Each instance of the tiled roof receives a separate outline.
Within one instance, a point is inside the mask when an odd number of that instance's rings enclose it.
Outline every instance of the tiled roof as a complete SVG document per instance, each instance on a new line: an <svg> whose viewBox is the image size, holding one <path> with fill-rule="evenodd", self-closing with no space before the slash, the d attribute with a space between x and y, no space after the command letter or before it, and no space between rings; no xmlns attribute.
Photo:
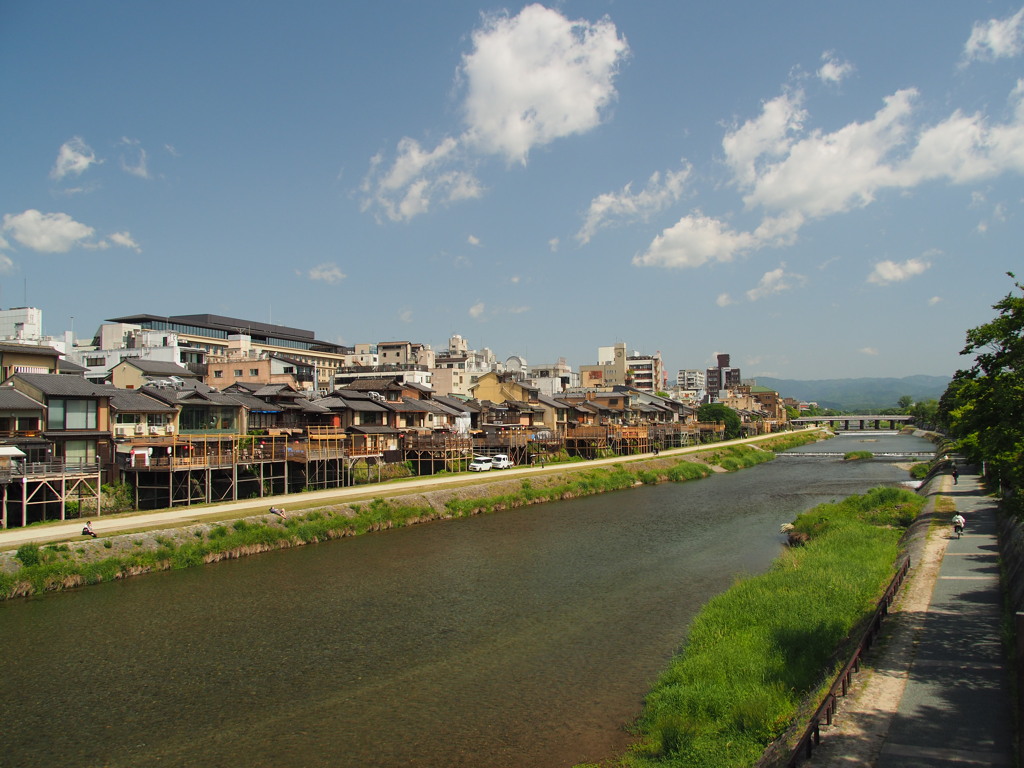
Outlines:
<svg viewBox="0 0 1024 768"><path fill-rule="evenodd" d="M18 373L13 377L21 380L48 396L76 396L80 397L95 396L109 396L116 391L112 386L95 384L77 376L54 374L40 374Z"/></svg>
<svg viewBox="0 0 1024 768"><path fill-rule="evenodd" d="M184 378L198 378L197 374L182 366L176 363L164 361L158 361L139 358L125 358L120 362L128 364L138 369L143 373L147 375L158 376L176 376Z"/></svg>
<svg viewBox="0 0 1024 768"><path fill-rule="evenodd" d="M57 364L57 372L64 374L84 374L88 369L69 360L64 359L60 359Z"/></svg>
<svg viewBox="0 0 1024 768"><path fill-rule="evenodd" d="M283 409L280 405L272 403L252 395L237 392L235 393L223 393L222 397L229 397L236 402L242 404L249 412L266 413L280 413Z"/></svg>
<svg viewBox="0 0 1024 768"><path fill-rule="evenodd" d="M151 396L140 390L127 390L117 389L111 398L110 406L113 410L124 412L151 413L173 413L177 411L174 407Z"/></svg>
<svg viewBox="0 0 1024 768"><path fill-rule="evenodd" d="M12 387L2 386L0 389L0 410L43 410L43 404L37 401Z"/></svg>
<svg viewBox="0 0 1024 768"><path fill-rule="evenodd" d="M45 347L36 345L9 343L0 343L0 352L22 353L59 358L59 351L51 347Z"/></svg>

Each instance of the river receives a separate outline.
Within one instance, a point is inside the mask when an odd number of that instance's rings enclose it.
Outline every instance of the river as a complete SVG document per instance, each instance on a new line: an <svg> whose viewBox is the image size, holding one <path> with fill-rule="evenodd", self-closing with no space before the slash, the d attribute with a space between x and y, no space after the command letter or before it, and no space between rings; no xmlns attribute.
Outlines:
<svg viewBox="0 0 1024 768"><path fill-rule="evenodd" d="M908 478L890 462L788 457L750 469L682 484L668 484L403 529L0 604L4 716L0 764L7 766L203 766L491 768L554 768L610 757L629 743L624 726L638 713L646 690L681 642L696 610L742 575L760 573L776 558L783 541L778 527L815 504ZM834 450L932 449L921 438L842 436L827 443Z"/></svg>

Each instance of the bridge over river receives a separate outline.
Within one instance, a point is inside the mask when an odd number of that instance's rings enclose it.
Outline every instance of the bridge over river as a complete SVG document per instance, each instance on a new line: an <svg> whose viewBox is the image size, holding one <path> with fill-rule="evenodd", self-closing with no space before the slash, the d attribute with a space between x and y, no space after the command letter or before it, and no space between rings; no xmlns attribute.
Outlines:
<svg viewBox="0 0 1024 768"><path fill-rule="evenodd" d="M887 423L892 430L913 422L913 417L909 415L840 415L838 416L823 416L801 417L791 420L792 425L799 427L820 424L827 424L840 429L846 431L853 429L850 424L858 424L861 431L870 428L881 429L881 423Z"/></svg>

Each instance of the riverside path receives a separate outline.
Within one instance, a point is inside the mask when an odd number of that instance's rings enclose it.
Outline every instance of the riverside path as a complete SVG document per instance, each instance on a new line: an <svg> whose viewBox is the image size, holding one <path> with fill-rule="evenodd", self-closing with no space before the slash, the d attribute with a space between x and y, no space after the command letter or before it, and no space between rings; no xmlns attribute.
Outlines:
<svg viewBox="0 0 1024 768"><path fill-rule="evenodd" d="M874 768L939 768L945 766L1015 766L1013 711L1007 666L1001 640L1001 589L995 501L986 495L976 474L964 471L958 484L945 489L968 522L962 539L949 539L927 610L919 617L914 656L903 693Z"/></svg>

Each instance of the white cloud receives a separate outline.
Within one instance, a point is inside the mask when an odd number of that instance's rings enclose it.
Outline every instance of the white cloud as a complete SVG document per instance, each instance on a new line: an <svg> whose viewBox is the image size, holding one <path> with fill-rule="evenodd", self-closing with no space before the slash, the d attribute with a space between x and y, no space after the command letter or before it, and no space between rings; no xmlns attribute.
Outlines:
<svg viewBox="0 0 1024 768"><path fill-rule="evenodd" d="M720 293L716 299L717 306L722 307L728 306L734 303L731 297L728 293Z"/></svg>
<svg viewBox="0 0 1024 768"><path fill-rule="evenodd" d="M468 236L467 241L470 245L475 246L480 246L480 239L472 234Z"/></svg>
<svg viewBox="0 0 1024 768"><path fill-rule="evenodd" d="M1024 7L1015 14L1005 19L994 19L984 22L976 22L964 49L963 56L964 62L1014 57L1020 54L1024 48Z"/></svg>
<svg viewBox="0 0 1024 768"><path fill-rule="evenodd" d="M931 263L926 260L915 258L911 258L901 263L885 260L876 264L872 272L867 279L868 282L880 285L885 285L906 280L917 275L921 274L931 267Z"/></svg>
<svg viewBox="0 0 1024 768"><path fill-rule="evenodd" d="M660 172L653 173L642 191L634 194L629 183L619 193L604 193L591 201L584 225L576 235L576 239L583 244L587 244L598 229L609 226L617 220L628 222L637 221L646 221L651 215L660 211L678 200L682 194L685 183L691 172L691 168L688 164L678 171L667 171L663 178Z"/></svg>
<svg viewBox="0 0 1024 768"><path fill-rule="evenodd" d="M466 84L466 98L463 106L467 127L466 140L487 154L500 154L510 162L525 163L531 150L557 139L589 131L601 123L604 112L616 96L613 81L622 60L628 53L628 45L607 17L593 24L584 20L571 21L555 10L533 3L512 18L505 14L486 15L482 26L472 34L474 50L464 57L459 71Z"/></svg>
<svg viewBox="0 0 1024 768"><path fill-rule="evenodd" d="M111 234L108 239L116 245L133 249L138 253L142 253L142 250L138 243L132 238L129 232L125 231Z"/></svg>
<svg viewBox="0 0 1024 768"><path fill-rule="evenodd" d="M655 266L684 268L701 266L708 262L729 262L738 254L757 245L756 238L751 234L729 230L718 220L698 213L686 216L655 238L645 253L635 256L632 263L637 266Z"/></svg>
<svg viewBox="0 0 1024 768"><path fill-rule="evenodd" d="M785 269L785 262L779 267L764 274L756 287L747 291L746 295L749 301L756 301L767 296L787 291L793 288L797 284L803 284L805 280L803 276L794 274L786 274Z"/></svg>
<svg viewBox="0 0 1024 768"><path fill-rule="evenodd" d="M145 179L150 178L147 163L147 154L145 149L140 146L140 141L123 137L120 143L122 146L128 148L122 154L120 158L120 165L122 170L132 175Z"/></svg>
<svg viewBox="0 0 1024 768"><path fill-rule="evenodd" d="M400 311L398 316L400 321L404 323L411 323L413 319L413 311L409 309L405 309Z"/></svg>
<svg viewBox="0 0 1024 768"><path fill-rule="evenodd" d="M906 135L915 91L909 89L900 91L885 99L885 105L869 122L851 123L830 134L823 134L817 131L789 144L784 158L761 169L743 200L749 209L759 206L778 211L796 211L808 218L820 217L868 205L879 187L895 185L894 172L883 162L887 155L899 146Z"/></svg>
<svg viewBox="0 0 1024 768"><path fill-rule="evenodd" d="M9 274L15 271L15 265L12 259L5 254L0 254L0 274Z"/></svg>
<svg viewBox="0 0 1024 768"><path fill-rule="evenodd" d="M347 277L335 263L331 262L326 262L313 267L308 271L307 275L310 280L324 282L331 285L339 283Z"/></svg>
<svg viewBox="0 0 1024 768"><path fill-rule="evenodd" d="M733 172L737 185L749 186L755 183L759 174L758 161L762 158L783 157L789 150L793 135L800 130L807 115L802 106L803 94L799 91L785 94L764 103L760 116L727 133L722 142L726 162Z"/></svg>
<svg viewBox="0 0 1024 768"><path fill-rule="evenodd" d="M720 220L697 212L683 217L677 225L663 232L633 264L672 267L698 267L710 261L728 261L749 251L792 244L805 223L870 205L880 191L910 189L941 178L956 184L972 183L1009 172L1024 173L1024 79L1019 80L1009 97L1012 116L1005 122L992 124L983 114L966 115L958 110L932 126L914 126L915 89L900 90L886 98L883 106L869 121L849 123L830 133L804 128L808 118L801 92L786 93L763 104L760 115L726 132L722 142L725 161L749 211L760 209L765 215L754 232L735 231Z"/></svg>
<svg viewBox="0 0 1024 768"><path fill-rule="evenodd" d="M879 353L877 349L872 347L864 347L857 351L859 351L862 354L870 356L877 356Z"/></svg>
<svg viewBox="0 0 1024 768"><path fill-rule="evenodd" d="M822 65L817 72L817 76L824 82L834 84L838 84L854 71L853 65L848 62L840 61L832 51L828 51L822 54Z"/></svg>
<svg viewBox="0 0 1024 768"><path fill-rule="evenodd" d="M942 298L938 296L933 296L927 302L929 306L934 306L942 302Z"/></svg>
<svg viewBox="0 0 1024 768"><path fill-rule="evenodd" d="M50 174L52 179L60 180L69 174L79 176L91 166L104 162L97 159L93 150L86 144L82 138L76 136L61 146L54 166Z"/></svg>
<svg viewBox="0 0 1024 768"><path fill-rule="evenodd" d="M480 318L483 314L485 310L485 306L484 302L480 301L471 306L468 312L471 317L476 318Z"/></svg>
<svg viewBox="0 0 1024 768"><path fill-rule="evenodd" d="M473 50L463 57L457 76L466 89L461 109L467 126L461 137L445 137L432 149L424 149L417 140L406 137L399 141L395 159L389 168L380 154L371 159L370 168L362 184L363 210L380 209L391 221L407 221L430 210L436 204L448 204L481 196L485 190L476 176L474 164L481 156L500 155L510 162L525 163L531 150L560 138L583 133L599 125L615 95L613 80L619 65L629 51L625 41L619 38L614 25L607 18L595 23L569 20L556 11L536 4L525 7L517 16L489 15L472 35Z"/></svg>
<svg viewBox="0 0 1024 768"><path fill-rule="evenodd" d="M69 251L72 247L93 236L94 229L73 219L65 213L43 213L34 209L29 209L19 214L5 214L3 220L3 231L9 232L16 241L36 251L47 253L61 253Z"/></svg>
<svg viewBox="0 0 1024 768"><path fill-rule="evenodd" d="M365 196L361 207L364 212L374 207L382 210L388 219L395 221L406 221L429 211L435 201L445 204L481 196L483 189L478 180L469 172L462 170L444 170L445 165L459 162L459 143L448 136L432 150L425 150L415 139L403 138L398 145L398 154L390 169L383 169L383 157L379 154L372 159L370 170L362 182L361 189Z"/></svg>
<svg viewBox="0 0 1024 768"><path fill-rule="evenodd" d="M556 237L549 239L548 244L549 248L552 253L557 252L560 244L560 238Z"/></svg>

